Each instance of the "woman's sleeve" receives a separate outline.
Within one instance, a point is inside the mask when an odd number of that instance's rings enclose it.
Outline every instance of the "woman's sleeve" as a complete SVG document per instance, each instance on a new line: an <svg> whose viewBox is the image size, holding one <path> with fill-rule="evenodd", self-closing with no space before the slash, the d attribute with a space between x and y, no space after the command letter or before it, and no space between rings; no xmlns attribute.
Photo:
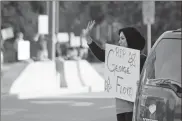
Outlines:
<svg viewBox="0 0 182 121"><path fill-rule="evenodd" d="M101 49L96 43L92 41L92 43L88 45L91 50L93 53L100 61L105 62L105 50Z"/></svg>
<svg viewBox="0 0 182 121"><path fill-rule="evenodd" d="M143 67L146 60L146 56L144 55L140 55L140 74L142 71Z"/></svg>

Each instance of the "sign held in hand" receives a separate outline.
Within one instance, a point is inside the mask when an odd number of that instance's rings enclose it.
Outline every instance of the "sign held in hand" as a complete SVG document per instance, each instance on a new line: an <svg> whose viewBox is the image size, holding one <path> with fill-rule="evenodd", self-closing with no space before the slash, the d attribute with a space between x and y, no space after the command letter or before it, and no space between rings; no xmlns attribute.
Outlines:
<svg viewBox="0 0 182 121"><path fill-rule="evenodd" d="M137 86L137 81L139 80L140 72L140 51L119 46L108 44L106 44L105 64L105 91L114 96L112 97L118 98L129 101L134 102L136 96Z"/></svg>

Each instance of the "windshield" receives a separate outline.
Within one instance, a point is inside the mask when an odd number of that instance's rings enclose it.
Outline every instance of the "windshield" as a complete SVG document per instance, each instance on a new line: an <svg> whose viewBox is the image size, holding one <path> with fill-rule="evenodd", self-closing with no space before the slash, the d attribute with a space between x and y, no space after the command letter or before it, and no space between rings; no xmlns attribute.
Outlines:
<svg viewBox="0 0 182 121"><path fill-rule="evenodd" d="M145 65L144 69L146 69L145 75L147 79L170 79L175 81L179 83L181 83L181 40L179 39L162 39L157 45L153 52L151 54L148 58ZM144 80L147 81L146 79ZM147 82L143 82L145 83Z"/></svg>

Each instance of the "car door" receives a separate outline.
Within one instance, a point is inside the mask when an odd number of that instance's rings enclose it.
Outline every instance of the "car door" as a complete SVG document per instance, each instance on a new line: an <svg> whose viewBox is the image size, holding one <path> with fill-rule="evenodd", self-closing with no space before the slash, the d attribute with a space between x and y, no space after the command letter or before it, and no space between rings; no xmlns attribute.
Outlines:
<svg viewBox="0 0 182 121"><path fill-rule="evenodd" d="M136 98L134 109L133 121L180 121L181 119L181 100L182 96L181 79L181 38L174 38L176 37L170 38L166 38L164 37L156 43L146 61L141 75L141 79L139 85L138 92Z"/></svg>

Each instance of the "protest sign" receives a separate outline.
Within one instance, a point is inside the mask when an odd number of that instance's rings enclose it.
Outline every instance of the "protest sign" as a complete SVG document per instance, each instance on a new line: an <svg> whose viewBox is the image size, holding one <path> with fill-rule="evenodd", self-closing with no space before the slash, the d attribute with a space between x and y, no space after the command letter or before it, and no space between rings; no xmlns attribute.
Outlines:
<svg viewBox="0 0 182 121"><path fill-rule="evenodd" d="M70 41L70 46L73 47L80 47L81 45L81 40L80 36L76 36L72 35Z"/></svg>
<svg viewBox="0 0 182 121"><path fill-rule="evenodd" d="M14 37L13 28L11 27L7 28L5 28L1 30L2 39L4 40L13 38Z"/></svg>
<svg viewBox="0 0 182 121"><path fill-rule="evenodd" d="M58 42L63 43L69 42L69 34L65 32L66 33L62 32L61 34L61 32L57 34L57 36Z"/></svg>
<svg viewBox="0 0 182 121"><path fill-rule="evenodd" d="M112 95L114 96L112 97L118 98L129 101L134 102L134 101L136 97L137 85L137 81L139 80L140 72L140 51L119 46L108 44L106 44L105 61L105 91Z"/></svg>
<svg viewBox="0 0 182 121"><path fill-rule="evenodd" d="M26 60L30 59L30 42L28 41L19 41L18 44L18 60Z"/></svg>
<svg viewBox="0 0 182 121"><path fill-rule="evenodd" d="M48 15L39 15L38 18L38 33L41 34L48 34L49 32L48 19Z"/></svg>

